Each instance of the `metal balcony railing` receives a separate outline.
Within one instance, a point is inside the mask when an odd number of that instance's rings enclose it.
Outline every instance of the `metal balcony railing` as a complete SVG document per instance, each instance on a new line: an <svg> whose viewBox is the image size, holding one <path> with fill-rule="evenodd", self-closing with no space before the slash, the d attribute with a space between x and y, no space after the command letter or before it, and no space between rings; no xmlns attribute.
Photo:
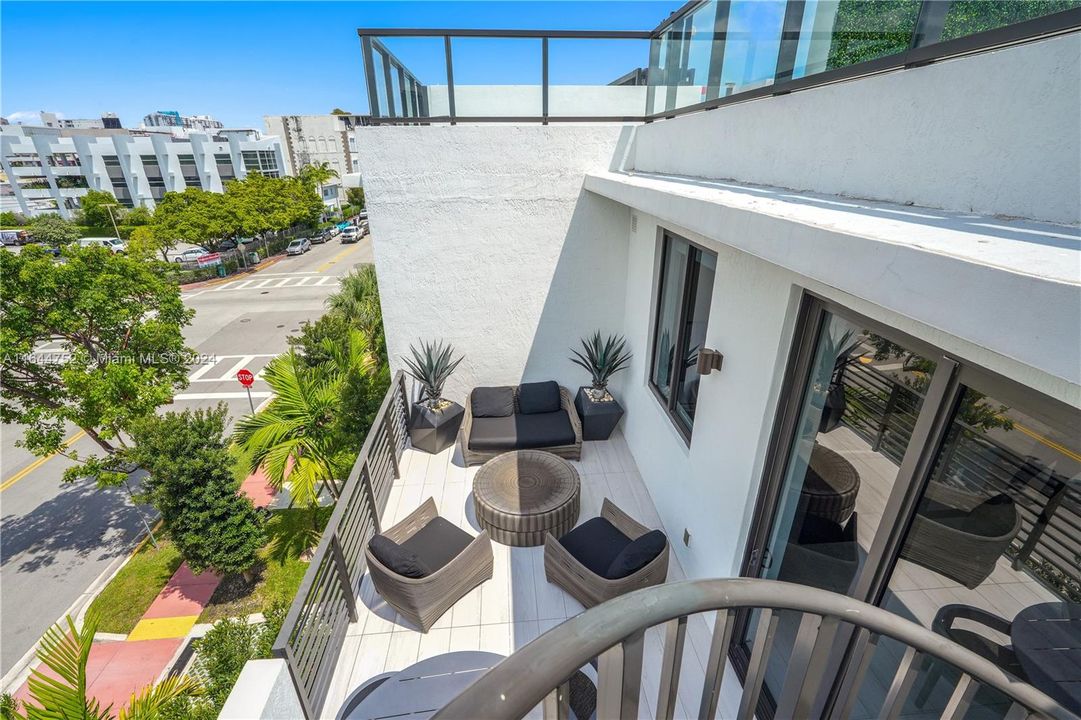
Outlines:
<svg viewBox="0 0 1081 720"><path fill-rule="evenodd" d="M307 719L320 717L349 622L358 620L356 603L366 566L364 548L373 535L379 531L379 518L386 505L393 481L399 477L398 462L407 444L406 422L409 406L403 375L400 370L393 379L350 474L341 490L333 513L273 646L274 656L285 659Z"/></svg>
<svg viewBox="0 0 1081 720"><path fill-rule="evenodd" d="M561 624L498 664L433 716L436 720L520 719L542 702L546 720L568 718L569 677L597 658L597 717L607 720L639 718L645 633L650 627L664 626L663 652L655 717L659 720L672 720L675 710L689 615L715 613L715 621L697 717L715 718L736 612L754 610L758 613L752 651L739 702L738 719L754 719L781 612L797 613L801 621L786 666L784 687L777 702L776 718L849 717L880 638L893 638L906 648L883 699L879 718L898 718L925 660L935 658L960 670L959 679L940 717L960 720L970 708L980 686L993 687L1012 703L1006 717L1038 716L1060 720L1077 720L1075 715L1039 690L1016 679L991 662L937 634L885 610L828 591L771 580L725 579L688 581L639 590L593 608ZM840 626L854 626L863 654L850 663L836 699L820 712L816 703L821 692L831 686L828 657Z"/></svg>
<svg viewBox="0 0 1081 720"><path fill-rule="evenodd" d="M979 2L975 0L897 0L893 2L806 2L802 0L692 0L651 31L581 31L358 28L372 124L414 124L484 122L648 122L766 96L783 94L858 77L911 67L1081 29L1081 0Z"/></svg>

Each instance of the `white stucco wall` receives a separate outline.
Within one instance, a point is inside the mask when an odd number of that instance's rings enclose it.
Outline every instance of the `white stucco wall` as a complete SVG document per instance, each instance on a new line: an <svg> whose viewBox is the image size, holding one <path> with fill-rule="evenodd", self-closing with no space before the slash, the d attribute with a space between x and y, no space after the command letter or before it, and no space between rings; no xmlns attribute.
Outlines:
<svg viewBox="0 0 1081 720"><path fill-rule="evenodd" d="M280 659L249 660L245 665L219 715L219 720L293 720L303 717L303 710L285 661Z"/></svg>
<svg viewBox="0 0 1081 720"><path fill-rule="evenodd" d="M987 214L999 214L1065 223L1081 223L1081 35L1074 34L1006 49L741 104L639 127L632 164L638 170L708 177Z"/></svg>
<svg viewBox="0 0 1081 720"><path fill-rule="evenodd" d="M549 115L554 116L603 117L641 117L646 111L647 87L642 86L582 85L563 85L551 84L549 88ZM540 85L459 85L455 84L455 111L458 116L476 116L539 117L542 113L542 89ZM428 86L429 112L435 116L449 114L447 85ZM677 106L689 105L702 101L700 86L681 86L676 88ZM667 88L661 87L657 89L658 98L664 97Z"/></svg>
<svg viewBox="0 0 1081 720"><path fill-rule="evenodd" d="M570 387L589 379L566 359L578 338L593 331L617 332L622 327L625 284L627 211L616 203L581 190L585 171L608 165L620 153L627 130L618 125L532 126L366 127L357 130L390 358L393 369L403 367L400 358L418 339L450 341L466 358L448 383L445 395L460 402L472 387L553 378Z"/></svg>

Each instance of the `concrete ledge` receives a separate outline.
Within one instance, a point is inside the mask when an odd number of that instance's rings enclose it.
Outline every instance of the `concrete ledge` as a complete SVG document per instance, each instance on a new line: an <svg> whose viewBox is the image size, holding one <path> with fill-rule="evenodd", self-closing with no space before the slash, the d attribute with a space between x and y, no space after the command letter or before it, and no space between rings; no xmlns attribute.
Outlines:
<svg viewBox="0 0 1081 720"><path fill-rule="evenodd" d="M301 704L285 661L280 659L250 660L244 667L219 716L219 720L249 720L256 718L263 720L293 720L304 716Z"/></svg>

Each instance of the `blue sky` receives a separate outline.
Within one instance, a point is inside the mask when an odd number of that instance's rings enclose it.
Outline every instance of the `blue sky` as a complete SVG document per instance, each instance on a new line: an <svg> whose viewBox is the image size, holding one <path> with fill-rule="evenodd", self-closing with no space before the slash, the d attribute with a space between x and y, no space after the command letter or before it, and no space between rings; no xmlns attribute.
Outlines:
<svg viewBox="0 0 1081 720"><path fill-rule="evenodd" d="M325 113L337 106L358 113L367 111L357 27L501 28L650 30L682 4L682 0L646 0L577 2L44 2L5 0L0 4L0 114L22 120L42 109L70 117L97 117L106 110L118 113L125 126L136 126L147 112L176 109L185 114L211 114L230 126L263 126L262 115ZM550 49L552 82L605 82L649 61L645 41L554 41ZM539 41L497 41L467 40L455 46L456 82L539 82ZM391 49L422 76L442 73L435 40L391 41Z"/></svg>

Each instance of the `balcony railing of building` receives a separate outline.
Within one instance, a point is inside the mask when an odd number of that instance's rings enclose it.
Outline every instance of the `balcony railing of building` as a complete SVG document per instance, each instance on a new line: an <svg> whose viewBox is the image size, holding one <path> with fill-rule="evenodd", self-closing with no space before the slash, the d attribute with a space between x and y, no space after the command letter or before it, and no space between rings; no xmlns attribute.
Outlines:
<svg viewBox="0 0 1081 720"><path fill-rule="evenodd" d="M492 668L433 716L434 720L518 719L541 703L546 720L565 720L569 716L570 678L583 667L596 661L598 719L638 719L646 630L660 625L664 630L656 719L671 720L675 714L689 616L702 613L715 615L712 639L700 694L699 718L716 718L727 657L737 612L755 612L756 633L739 701L738 719L754 719L781 614L794 614L799 620L795 644L786 662L785 683L777 703L776 718L849 717L881 638L892 638L906 649L883 698L879 718L899 718L924 664L937 659L960 671L951 696L939 718L958 720L973 708L977 691L986 686L1002 694L1005 718L1036 717L1077 720L1074 714L1032 686L1017 681L992 662L919 625L884 610L829 591L770 580L724 579L687 581L638 590L588 610L554 628ZM843 669L836 684L831 674L830 650L842 632L851 631L861 652Z"/></svg>
<svg viewBox="0 0 1081 720"><path fill-rule="evenodd" d="M554 31L532 30L359 29L371 124L410 124L488 122L646 122L879 73L929 64L941 60L1081 30L1081 0L1002 0L899 0L873 3L848 0L692 0L651 31Z"/></svg>
<svg viewBox="0 0 1081 720"><path fill-rule="evenodd" d="M393 481L399 477L399 461L407 443L406 424L409 406L403 375L400 370L394 377L348 478L340 490L335 508L273 647L274 656L285 659L307 719L319 718L343 643L348 624L357 620L357 599L366 566L364 549L371 537L379 531L379 518L386 506Z"/></svg>

